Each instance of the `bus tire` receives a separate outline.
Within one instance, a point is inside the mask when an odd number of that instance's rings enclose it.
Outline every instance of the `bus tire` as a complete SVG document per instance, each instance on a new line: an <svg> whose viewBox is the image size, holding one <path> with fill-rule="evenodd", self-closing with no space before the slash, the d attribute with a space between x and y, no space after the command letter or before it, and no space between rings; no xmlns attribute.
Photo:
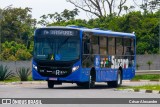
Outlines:
<svg viewBox="0 0 160 107"><path fill-rule="evenodd" d="M90 75L90 79L89 84L90 82L90 88L96 87L95 86L96 76L96 72L94 67L93 69L92 67Z"/></svg>
<svg viewBox="0 0 160 107"><path fill-rule="evenodd" d="M88 82L86 82L84 86L85 89L90 89L91 87L90 88L90 83Z"/></svg>
<svg viewBox="0 0 160 107"><path fill-rule="evenodd" d="M48 88L54 88L54 81L47 81L48 83Z"/></svg>
<svg viewBox="0 0 160 107"><path fill-rule="evenodd" d="M85 87L87 89L89 89L95 87L95 81L93 81L91 75L90 78L88 82L86 82Z"/></svg>
<svg viewBox="0 0 160 107"><path fill-rule="evenodd" d="M96 73L94 68L92 68L90 73L89 80L88 82L81 83L77 83L76 82L77 86L84 87L85 89L89 89L95 87L95 85Z"/></svg>
<svg viewBox="0 0 160 107"><path fill-rule="evenodd" d="M115 81L108 81L107 83L109 88L110 87L115 88L120 86L122 83L122 74L121 70L118 70L117 76L117 80Z"/></svg>

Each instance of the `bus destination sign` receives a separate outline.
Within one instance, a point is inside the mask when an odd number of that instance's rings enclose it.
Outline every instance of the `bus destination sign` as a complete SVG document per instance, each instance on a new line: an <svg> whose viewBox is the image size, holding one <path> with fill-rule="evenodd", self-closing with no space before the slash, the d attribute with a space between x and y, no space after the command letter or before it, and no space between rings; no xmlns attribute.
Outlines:
<svg viewBox="0 0 160 107"><path fill-rule="evenodd" d="M75 34L74 35L75 31L71 30L43 30L42 33L44 35L49 35L62 36L74 36Z"/></svg>

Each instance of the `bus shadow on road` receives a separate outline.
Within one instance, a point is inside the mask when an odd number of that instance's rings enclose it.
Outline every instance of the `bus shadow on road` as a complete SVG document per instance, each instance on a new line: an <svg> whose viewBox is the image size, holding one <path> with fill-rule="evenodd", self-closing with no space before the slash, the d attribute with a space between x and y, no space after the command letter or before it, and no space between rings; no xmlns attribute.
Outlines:
<svg viewBox="0 0 160 107"><path fill-rule="evenodd" d="M60 85L61 86L57 85L53 88L47 88L47 86L42 88L39 88L39 87L35 89L47 89L51 90L54 89L52 90L57 89L61 89L74 90L89 90L87 88L78 86L68 86L64 85L66 86ZM95 87L90 88L91 90L94 89L94 90L99 89L115 89L107 86L109 85L96 84L98 85L95 85Z"/></svg>

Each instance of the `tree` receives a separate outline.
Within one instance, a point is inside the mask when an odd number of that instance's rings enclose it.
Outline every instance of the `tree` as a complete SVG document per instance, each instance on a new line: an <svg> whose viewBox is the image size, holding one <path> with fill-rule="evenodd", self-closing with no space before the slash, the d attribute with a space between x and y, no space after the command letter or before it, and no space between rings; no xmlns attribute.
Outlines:
<svg viewBox="0 0 160 107"><path fill-rule="evenodd" d="M40 26L45 26L49 24L48 20L46 19L49 18L45 15L43 15L40 17L41 19L42 20L38 21L38 24L42 25Z"/></svg>
<svg viewBox="0 0 160 107"><path fill-rule="evenodd" d="M149 71L150 69L150 67L152 63L153 62L149 61L147 63L149 67Z"/></svg>
<svg viewBox="0 0 160 107"><path fill-rule="evenodd" d="M77 16L79 12L77 8L73 9L72 11L70 11L67 9L64 10L61 14L61 15L63 19L63 20L67 21L68 20L74 20L75 18L75 16Z"/></svg>
<svg viewBox="0 0 160 107"><path fill-rule="evenodd" d="M119 3L117 7L118 7L119 10L118 15L119 16L123 8L123 7L127 0L65 0L68 2L74 5L75 7L80 9L86 12L88 12L98 17L98 18L102 18L107 16L107 10L106 8L107 6L109 10L108 15L111 16L115 14L114 7L115 9L115 2L118 3Z"/></svg>
<svg viewBox="0 0 160 107"><path fill-rule="evenodd" d="M119 9L118 16L119 16L123 8L123 6L126 2L128 0L120 0L120 3L118 7Z"/></svg>
<svg viewBox="0 0 160 107"><path fill-rule="evenodd" d="M42 19L37 23L43 26L46 26L50 24L51 23L64 21L63 22L65 21L74 20L77 15L78 15L79 11L76 7L75 9L71 10L71 11L67 9L66 8L63 12L59 13L56 12L53 14L42 15L40 18Z"/></svg>
<svg viewBox="0 0 160 107"><path fill-rule="evenodd" d="M1 59L4 60L9 60L13 61L20 60L27 60L31 59L32 56L29 50L27 50L26 46L24 44L16 43L15 41L11 41L11 42L6 41L6 42L2 44L2 50L3 50L1 54L0 52Z"/></svg>
<svg viewBox="0 0 160 107"><path fill-rule="evenodd" d="M130 12L136 7L132 6L128 7L129 6L123 6L123 10L124 9L127 15L128 11Z"/></svg>
<svg viewBox="0 0 160 107"><path fill-rule="evenodd" d="M31 12L31 8L25 7L27 8L21 9L23 8L14 8L10 7L6 9L2 10L1 8L0 11L3 11L2 15L3 17L1 19L1 25L2 33L1 31L2 37L2 42L9 41L15 41L21 43L27 44L28 38L31 38L29 37L33 36L33 32L35 28L36 23L36 19L32 19L32 15L30 14Z"/></svg>
<svg viewBox="0 0 160 107"><path fill-rule="evenodd" d="M140 6L140 10L141 8L144 12L144 14L148 14L146 13L151 12L158 10L160 7L160 1L158 0L141 0L141 3L140 0L137 0L142 4L137 4L139 3L135 0L133 0L134 4L138 6L139 8Z"/></svg>
<svg viewBox="0 0 160 107"><path fill-rule="evenodd" d="M77 0L72 1L74 0L67 0L67 2L69 2L74 5L76 5L74 6L85 11L93 14L99 17L103 16L102 10L103 10L104 10L104 15L106 12L104 5L104 2L106 1L102 0L79 0L81 1ZM100 8L102 7L100 5L104 6L103 7L103 9Z"/></svg>
<svg viewBox="0 0 160 107"><path fill-rule="evenodd" d="M154 54L158 53L159 43L158 38L159 40L159 28L158 30L159 26L159 20L158 16L154 16L158 13L153 14L151 13L146 14L148 15L143 15L142 19L144 19L140 21L140 29L138 31L139 33L137 35L137 48L139 48L138 45L141 41L141 43L145 43L146 47L145 45L146 48L145 49L146 53L150 54Z"/></svg>

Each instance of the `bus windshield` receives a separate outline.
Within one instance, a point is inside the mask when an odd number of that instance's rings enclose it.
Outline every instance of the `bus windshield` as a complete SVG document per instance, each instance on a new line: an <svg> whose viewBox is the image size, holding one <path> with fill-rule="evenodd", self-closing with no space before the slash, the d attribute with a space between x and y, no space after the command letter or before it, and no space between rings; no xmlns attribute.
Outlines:
<svg viewBox="0 0 160 107"><path fill-rule="evenodd" d="M34 48L35 49L34 53L34 57L40 60L46 60L63 61L69 61L79 59L80 53L80 38L77 36L56 36L42 37L38 37L38 35L35 39L35 43Z"/></svg>

